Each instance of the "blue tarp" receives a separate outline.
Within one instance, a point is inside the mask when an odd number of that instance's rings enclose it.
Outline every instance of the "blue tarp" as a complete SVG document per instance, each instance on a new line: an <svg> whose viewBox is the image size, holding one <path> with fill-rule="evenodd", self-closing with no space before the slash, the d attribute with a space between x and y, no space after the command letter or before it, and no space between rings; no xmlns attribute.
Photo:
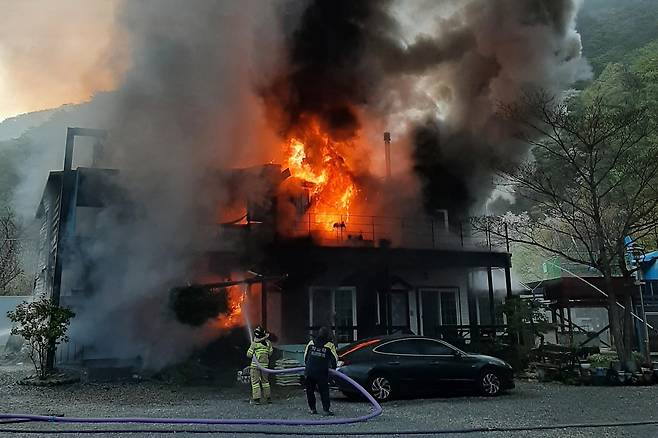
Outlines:
<svg viewBox="0 0 658 438"><path fill-rule="evenodd" d="M646 280L658 280L658 263L655 262L658 260L658 251L655 251L645 254L644 259L642 263L642 268L643 278Z"/></svg>

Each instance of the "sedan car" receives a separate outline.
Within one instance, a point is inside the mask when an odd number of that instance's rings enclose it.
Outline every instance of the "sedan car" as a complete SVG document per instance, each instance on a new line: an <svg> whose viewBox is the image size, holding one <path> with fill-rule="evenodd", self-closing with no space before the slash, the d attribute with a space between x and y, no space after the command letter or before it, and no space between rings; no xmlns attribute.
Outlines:
<svg viewBox="0 0 658 438"><path fill-rule="evenodd" d="M514 387L512 367L504 361L493 357L467 353L443 341L421 336L396 336L371 337L339 349L338 371L352 378L364 387L379 401L386 401L400 395L436 393L449 388L456 389L475 389L487 396L495 396L503 391ZM350 397L358 397L358 391L342 379L332 377L332 386Z"/></svg>

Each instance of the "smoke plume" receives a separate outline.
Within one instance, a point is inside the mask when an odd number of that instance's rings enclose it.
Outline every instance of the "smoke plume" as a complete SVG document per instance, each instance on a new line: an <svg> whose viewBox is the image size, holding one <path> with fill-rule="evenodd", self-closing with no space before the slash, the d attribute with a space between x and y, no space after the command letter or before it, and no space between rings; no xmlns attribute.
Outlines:
<svg viewBox="0 0 658 438"><path fill-rule="evenodd" d="M208 183L208 175L218 168L232 168L280 160L281 139L314 123L341 145L336 167L360 174L378 173L369 166L369 157L380 155L382 130L392 131L398 168L393 171L415 177L419 189L412 193L429 213L445 208L462 217L490 195L492 170L498 160L520 159L528 151L510 138L514 127L497 115L498 104L515 102L528 87L559 93L589 74L574 22L580 4L579 0L312 0L305 2L128 0L118 4L114 33L119 34L107 56L130 55L129 69L116 82L116 91L98 97L84 109L94 109L80 122L60 116L56 146L60 149L66 125L88 124L110 130L105 166L121 169L117 189L125 199L124 205L104 209L96 220L96 241L85 257L94 263L90 278L95 291L71 326L75 340L96 346L98 356L143 356L151 366L178 359L219 334L211 326L191 327L178 323L167 306L168 290L187 281L200 254L206 251L216 207L227 203L227 187ZM32 200L46 170L61 167L62 155L49 151L48 162L25 171L31 183L24 185L21 197ZM405 184L389 192L400 197L413 186ZM49 134L41 137L45 143L55 137ZM405 157L410 166L399 168Z"/></svg>
<svg viewBox="0 0 658 438"><path fill-rule="evenodd" d="M420 181L424 207L429 213L441 207L461 217L490 194L492 169L496 161L521 158L527 150L511 140L512 127L496 114L499 104L515 102L527 88L540 88L557 93L589 75L589 68L581 56L580 38L575 29L575 17L581 2L577 0L457 0L409 2L397 1L311 1L301 15L300 24L288 33L286 43L288 61L285 71L276 77L266 94L268 106L279 114L278 128L284 132L293 128L305 116L315 116L336 139L358 137L365 120L387 120L386 128L409 138L414 172Z"/></svg>
<svg viewBox="0 0 658 438"><path fill-rule="evenodd" d="M125 199L121 205L104 209L96 221L95 234L100 237L85 257L94 261L89 281L94 285L94 293L72 325L73 337L84 344L95 346L99 357L142 356L148 366L157 366L186 356L192 349L208 342L221 333L213 326L190 327L179 323L168 306L169 289L197 279L191 276L200 256L209 249L207 239L218 231L213 228L216 207L226 201L225 187L208 183L217 170L268 160L269 132L262 119L262 111L252 90L260 74L266 74L269 60L263 54L275 52L271 40L257 39L258 32L266 32L270 9L257 2L231 2L195 1L191 7L184 7L178 0L123 2L118 19L126 33L134 64L114 94L115 104L106 121L111 137L106 149L105 166L120 169L118 189Z"/></svg>

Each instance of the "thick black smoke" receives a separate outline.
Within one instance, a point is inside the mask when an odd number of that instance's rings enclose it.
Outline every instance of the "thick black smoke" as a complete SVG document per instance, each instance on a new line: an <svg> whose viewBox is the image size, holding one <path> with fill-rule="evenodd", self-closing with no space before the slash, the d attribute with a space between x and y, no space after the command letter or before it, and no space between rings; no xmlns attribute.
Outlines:
<svg viewBox="0 0 658 438"><path fill-rule="evenodd" d="M286 44L288 60L287 70L276 78L265 91L266 98L280 113L280 129L285 132L297 125L304 116L315 116L323 123L324 127L338 139L355 135L361 125L357 115L356 107L366 107L378 96L380 87L386 76L392 73L419 72L440 61L459 57L465 48L473 44L472 35L459 29L452 37L449 43L425 35L410 45L403 45L399 37L400 27L389 11L393 2L389 0L315 0L310 2L302 14L298 26L287 35Z"/></svg>
<svg viewBox="0 0 658 438"><path fill-rule="evenodd" d="M493 164L499 160L520 159L527 150L511 140L514 128L496 115L499 104L515 102L527 88L541 88L558 93L590 73L580 54L580 38L574 28L580 0L496 0L392 1L313 0L303 11L298 25L286 37L288 68L275 79L265 93L269 107L278 113L278 127L285 135L307 116L316 116L336 139L356 136L363 123L358 117L361 113L379 118L390 118L390 124L406 125L412 142L410 153L414 170L422 186L423 204L426 210L447 209L458 216L465 216L472 207L488 198L492 189L491 181Z"/></svg>
<svg viewBox="0 0 658 438"><path fill-rule="evenodd" d="M453 65L440 67L435 78L444 84L446 111L439 117L429 116L413 129L414 169L422 182L424 206L428 210L445 207L458 217L468 215L473 208L487 199L493 191L493 174L498 163L523 159L527 151L526 146L512 139L517 128L499 115L500 105L516 102L526 92L539 88L558 95L576 80L588 76L589 70L581 56L580 38L573 27L579 4L573 0L472 0L459 10L462 21L461 27L471 30L476 43Z"/></svg>
<svg viewBox="0 0 658 438"><path fill-rule="evenodd" d="M276 78L265 92L272 109L279 114L280 129L285 133L297 126L305 116L316 116L324 128L337 137L352 137L361 126L355 111L355 104L367 103L370 93L367 75L362 69L362 60L367 38L366 28L377 2L371 1L339 1L312 1L303 12L299 26L286 39L288 62L287 70Z"/></svg>

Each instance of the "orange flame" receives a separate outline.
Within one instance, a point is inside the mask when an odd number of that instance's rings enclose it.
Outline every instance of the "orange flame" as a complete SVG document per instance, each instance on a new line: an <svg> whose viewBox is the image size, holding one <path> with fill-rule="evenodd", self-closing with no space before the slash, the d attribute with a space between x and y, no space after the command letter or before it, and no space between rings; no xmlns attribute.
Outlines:
<svg viewBox="0 0 658 438"><path fill-rule="evenodd" d="M242 306L245 296L240 286L231 286L226 288L227 299L228 303L228 308L227 312L220 314L215 321L215 325L217 328L226 330L245 325L242 316Z"/></svg>
<svg viewBox="0 0 658 438"><path fill-rule="evenodd" d="M344 158L346 152L355 148L350 140L337 141L324 132L317 121L311 119L299 127L287 140L284 145L284 153L287 158L287 164L292 176L300 179L310 184L311 211L324 219L318 219L326 223L328 231L332 229L334 223L338 220L348 221L351 205L358 191L352 172Z"/></svg>

